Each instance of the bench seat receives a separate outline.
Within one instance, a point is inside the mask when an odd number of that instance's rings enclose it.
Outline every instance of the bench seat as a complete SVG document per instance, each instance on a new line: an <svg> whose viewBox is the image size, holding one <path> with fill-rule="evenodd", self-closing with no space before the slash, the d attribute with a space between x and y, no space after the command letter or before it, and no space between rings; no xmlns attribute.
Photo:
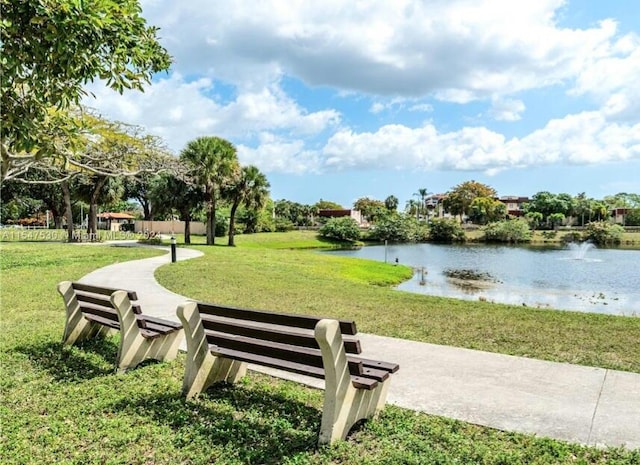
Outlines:
<svg viewBox="0 0 640 465"><path fill-rule="evenodd" d="M375 416L385 405L390 375L399 369L398 364L358 357L362 350L357 334L355 322L224 306L199 302L188 302L178 306L177 313L185 329L187 352L183 392L189 398L195 396L217 382L236 382L245 374L248 363L286 371L325 380L325 395L319 444L327 444L345 438L352 426L359 420Z"/></svg>
<svg viewBox="0 0 640 465"><path fill-rule="evenodd" d="M136 292L67 281L58 284L58 290L63 298L66 309L66 318L63 342L67 346L88 338L104 336L120 332L121 336L117 359L117 367L121 371L134 367L146 359L165 361L175 359L183 335L181 323L179 323L143 314L140 305L136 303L138 299Z"/></svg>

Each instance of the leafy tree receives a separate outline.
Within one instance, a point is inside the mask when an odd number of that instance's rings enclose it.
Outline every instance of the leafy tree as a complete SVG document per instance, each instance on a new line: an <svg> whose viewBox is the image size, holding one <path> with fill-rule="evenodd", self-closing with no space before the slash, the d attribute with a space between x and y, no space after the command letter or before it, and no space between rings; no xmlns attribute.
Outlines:
<svg viewBox="0 0 640 465"><path fill-rule="evenodd" d="M87 225L87 232L91 240L97 240L97 221L98 205L102 203L111 203L121 198L124 193L124 189L121 178L110 177L101 175L92 175L79 177L78 195L89 204L88 220Z"/></svg>
<svg viewBox="0 0 640 465"><path fill-rule="evenodd" d="M156 28L147 26L140 14L141 10L138 0L96 0L88 1L66 0L1 0L0 53L2 57L1 90L1 105L4 120L1 129L2 168L0 180L11 177L14 170L20 170L37 160L61 156L60 138L72 137L76 127L67 111L70 105L77 104L86 93L83 86L97 78L102 80L110 87L120 92L126 89L142 89L144 84L149 83L153 74L168 69L171 61L167 52L158 42Z"/></svg>
<svg viewBox="0 0 640 465"><path fill-rule="evenodd" d="M398 242L411 242L420 239L420 229L417 220L411 216L401 215L395 212L389 212L378 217L374 226L371 231L370 236L373 240L377 240L382 241L386 240Z"/></svg>
<svg viewBox="0 0 640 465"><path fill-rule="evenodd" d="M542 223L543 217L542 213L534 211L531 211L525 214L525 218L528 222L531 229L534 230Z"/></svg>
<svg viewBox="0 0 640 465"><path fill-rule="evenodd" d="M640 194L627 193L619 193L612 196L607 196L604 198L604 202L608 207L615 208L640 208Z"/></svg>
<svg viewBox="0 0 640 465"><path fill-rule="evenodd" d="M465 241L465 235L463 230L459 223L453 219L447 218L434 218L429 225L429 239L433 241L443 242Z"/></svg>
<svg viewBox="0 0 640 465"><path fill-rule="evenodd" d="M147 194L150 202L155 205L155 212L160 215L169 214L176 210L179 214L180 220L184 222L184 239L186 245L191 243L190 223L198 214L202 208L203 196L202 189L198 186L186 182L173 174L167 173L163 173L151 184Z"/></svg>
<svg viewBox="0 0 640 465"><path fill-rule="evenodd" d="M235 218L238 207L242 204L248 209L259 210L263 208L268 198L270 185L266 177L257 167L251 165L242 167L240 174L230 186L226 189L226 196L231 200L232 204L230 212L229 222L228 245L234 247L235 223Z"/></svg>
<svg viewBox="0 0 640 465"><path fill-rule="evenodd" d="M572 215L577 207L574 199L568 194L553 194L547 191L542 191L537 193L532 197L531 201L523 205L523 209L525 213L534 212L538 212L542 214L544 222L553 227L558 221L561 214L563 219Z"/></svg>
<svg viewBox="0 0 640 465"><path fill-rule="evenodd" d="M461 220L463 215L470 216L472 201L478 197L488 197L492 198L496 196L496 191L489 186L475 181L466 181L454 187L447 195L444 200L444 208L450 213L454 215L459 215Z"/></svg>
<svg viewBox="0 0 640 465"><path fill-rule="evenodd" d="M485 240L491 242L503 242L512 243L527 242L531 240L531 231L528 222L524 219L514 219L489 223L484 229Z"/></svg>
<svg viewBox="0 0 640 465"><path fill-rule="evenodd" d="M408 214L416 217L416 219L419 219L420 215L420 202L416 200L412 199L409 199L406 203L405 208L405 212Z"/></svg>
<svg viewBox="0 0 640 465"><path fill-rule="evenodd" d="M310 226L313 222L313 216L316 212L315 206L306 205L283 199L274 202L274 210L273 208L276 223L281 225L282 227L276 230L281 231L290 230L295 228L295 226Z"/></svg>
<svg viewBox="0 0 640 465"><path fill-rule="evenodd" d="M390 195L385 199L384 204L386 209L390 211L396 211L398 206L399 201L397 197L393 195Z"/></svg>
<svg viewBox="0 0 640 465"><path fill-rule="evenodd" d="M506 217L506 205L498 200L490 197L476 197L471 204L469 217L473 223L486 224L490 222L498 221Z"/></svg>
<svg viewBox="0 0 640 465"><path fill-rule="evenodd" d="M620 243L624 230L622 226L604 221L600 221L596 222L592 222L586 225L584 235L585 240L591 241L597 245L616 245Z"/></svg>
<svg viewBox="0 0 640 465"><path fill-rule="evenodd" d="M343 206L339 204L334 202L321 199L314 205L314 206L316 210L341 210L345 208Z"/></svg>
<svg viewBox="0 0 640 465"><path fill-rule="evenodd" d="M275 231L275 224L272 217L273 208L270 208L267 204L267 207L259 210L254 209L240 208L238 214L238 222L244 225L244 233L272 232Z"/></svg>
<svg viewBox="0 0 640 465"><path fill-rule="evenodd" d="M154 218L152 207L151 193L154 183L158 181L158 176L150 173L145 173L135 177L127 177L124 181L124 198L129 199L135 199L140 205L142 207L144 220L153 220Z"/></svg>
<svg viewBox="0 0 640 465"><path fill-rule="evenodd" d="M355 210L359 210L364 217L371 222L375 222L378 216L385 214L386 208L384 202L366 197L357 199L353 206Z"/></svg>
<svg viewBox="0 0 640 465"><path fill-rule="evenodd" d="M215 242L217 200L225 186L233 182L234 178L238 176L240 168L235 147L227 140L217 137L201 137L189 142L179 157L189 169L189 173L196 184L203 188L206 213L206 244L212 246Z"/></svg>
<svg viewBox="0 0 640 465"><path fill-rule="evenodd" d="M624 219L625 225L630 226L640 226L640 208L636 208L629 210L626 214Z"/></svg>
<svg viewBox="0 0 640 465"><path fill-rule="evenodd" d="M319 231L320 236L336 240L353 242L359 240L361 235L359 227L355 219L348 217L342 217L338 218L332 218L328 220L326 224L321 227Z"/></svg>
<svg viewBox="0 0 640 465"><path fill-rule="evenodd" d="M565 218L565 214L557 212L559 213L553 213L548 216L548 220L551 225L554 229L560 225L561 225Z"/></svg>

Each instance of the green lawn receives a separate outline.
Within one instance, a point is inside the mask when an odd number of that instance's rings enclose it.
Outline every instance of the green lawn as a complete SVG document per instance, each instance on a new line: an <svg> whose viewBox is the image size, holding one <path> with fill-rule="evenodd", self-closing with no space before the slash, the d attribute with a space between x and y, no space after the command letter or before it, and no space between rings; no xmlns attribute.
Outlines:
<svg viewBox="0 0 640 465"><path fill-rule="evenodd" d="M56 244L11 243L0 245L0 286L2 298L0 350L0 459L3 464L292 464L516 464L527 465L570 464L635 465L640 462L640 450L597 449L531 436L504 432L388 406L378 420L366 423L345 441L320 450L315 447L321 414L322 392L265 376L251 374L239 386L214 388L191 402L179 395L185 356L170 363L149 362L124 374L115 373L116 339L90 341L80 347L62 348L60 342L64 320L63 304L54 287L61 280L79 278L92 270L111 263L154 255L154 250ZM313 253L254 249L210 247L206 259L247 255L247 259L280 257L285 272L295 265L303 276L314 269L321 283L333 280L324 260L333 259ZM365 283L384 282L379 273L392 270L370 268L366 263L344 264L343 268L329 267L352 285L359 284L378 292L386 288ZM256 269L237 263L253 278L264 272L264 263ZM180 263L163 268L162 272L176 270L176 280L185 271ZM207 280L217 269L201 279Z"/></svg>

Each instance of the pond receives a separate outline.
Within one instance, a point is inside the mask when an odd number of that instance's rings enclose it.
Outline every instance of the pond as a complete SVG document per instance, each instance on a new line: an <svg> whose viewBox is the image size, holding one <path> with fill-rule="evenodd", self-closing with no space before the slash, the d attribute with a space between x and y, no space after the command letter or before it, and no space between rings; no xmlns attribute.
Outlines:
<svg viewBox="0 0 640 465"><path fill-rule="evenodd" d="M398 290L432 295L474 300L482 300L535 307L561 309L611 314L640 316L640 251L596 248L591 244L584 243L561 248L491 245L476 245L412 244L369 246L356 250L333 252L342 255L384 261L400 263L414 268L414 275L412 279L397 286ZM470 276L478 279L464 279Z"/></svg>

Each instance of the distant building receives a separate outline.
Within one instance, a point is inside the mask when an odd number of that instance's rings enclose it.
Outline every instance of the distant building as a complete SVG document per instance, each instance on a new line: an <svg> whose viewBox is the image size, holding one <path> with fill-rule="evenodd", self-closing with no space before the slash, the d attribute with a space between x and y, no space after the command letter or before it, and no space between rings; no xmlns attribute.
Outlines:
<svg viewBox="0 0 640 465"><path fill-rule="evenodd" d="M610 214L612 219L614 223L621 225L625 225L626 223L625 218L627 214L631 213L632 209L630 208L613 208L611 209L610 210Z"/></svg>
<svg viewBox="0 0 640 465"><path fill-rule="evenodd" d="M507 214L511 216L520 217L524 215L524 212L521 205L530 201L529 197L513 196L504 196L497 199L501 202L506 206L507 210Z"/></svg>
<svg viewBox="0 0 640 465"><path fill-rule="evenodd" d="M361 227L367 224L363 220L361 212L359 210L343 209L324 209L318 211L318 216L322 218L331 218L350 217L354 219Z"/></svg>
<svg viewBox="0 0 640 465"><path fill-rule="evenodd" d="M450 215L444 211L444 206L443 202L446 197L446 194L433 194L428 196L424 200L424 204L427 209L428 215L430 217L450 217Z"/></svg>
<svg viewBox="0 0 640 465"><path fill-rule="evenodd" d="M133 224L133 220L135 219L135 216L125 213L115 213L105 212L97 215L98 223L98 229L101 229L113 231L118 231L122 230L122 225L127 224Z"/></svg>

